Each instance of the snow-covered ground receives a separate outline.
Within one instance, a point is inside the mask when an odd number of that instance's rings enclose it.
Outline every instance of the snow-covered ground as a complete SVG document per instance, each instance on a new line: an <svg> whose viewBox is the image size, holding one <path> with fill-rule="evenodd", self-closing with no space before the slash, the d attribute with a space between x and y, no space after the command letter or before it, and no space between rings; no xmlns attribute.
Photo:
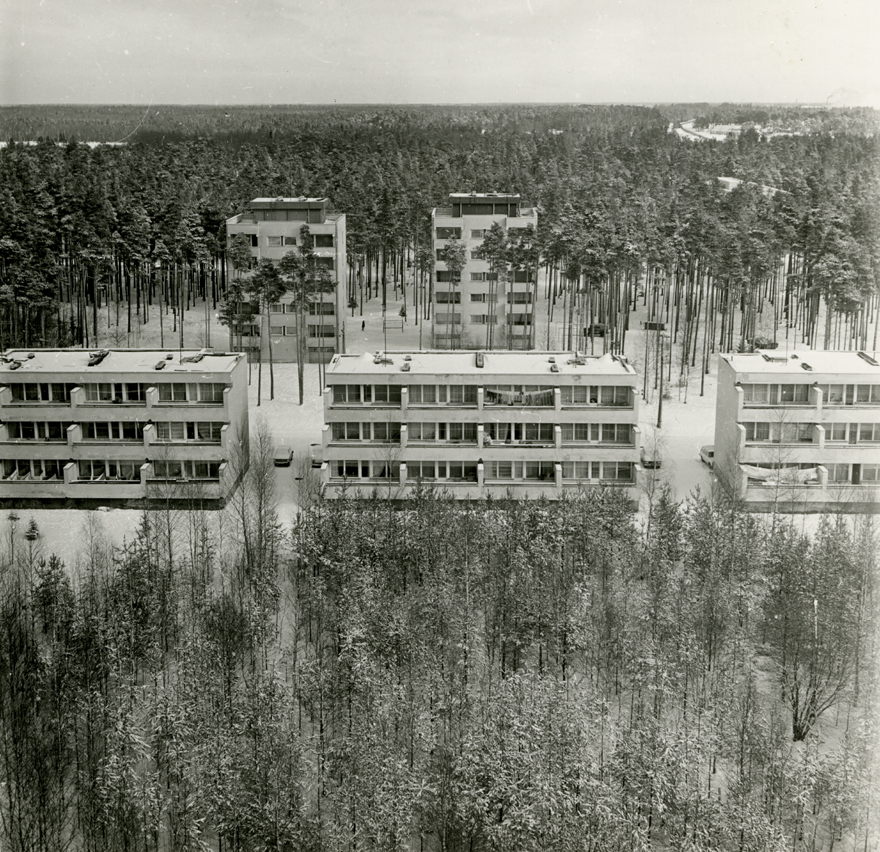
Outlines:
<svg viewBox="0 0 880 852"><path fill-rule="evenodd" d="M686 383L680 375L677 347L668 398L663 401L662 426L657 428L659 389L654 389L653 378L648 382L646 398L640 401L640 423L645 447L657 446L664 462L656 474L659 481L668 481L679 500L699 489L705 495L713 490L713 474L699 459L700 446L714 443L717 355L712 356L701 396L699 367L691 368ZM323 419L318 365L305 365L305 403L299 406L296 364L274 364L275 399L269 400L269 365L264 363L261 399L257 405L257 364L252 365L249 397L252 426L262 419L276 443L292 446L296 457L290 468L276 468L277 493L282 520L288 524L297 510L299 460L308 458L310 443L320 443ZM431 348L431 323L420 320L416 324L410 293L408 318L402 321L398 314L403 300L393 298L390 286L386 314L388 326L383 328L381 301L377 297L365 303L363 316L347 311L344 321L346 352ZM31 516L38 522L45 551L55 551L68 561L74 561L87 514L91 514L111 542L119 544L132 536L139 517L138 511L113 509L92 513L71 510L37 510L20 512L16 527L20 535ZM151 313L151 323L126 336L123 307L120 328L115 327L115 306L105 307L99 319L100 345L158 347L160 338L156 309ZM217 321L216 313L200 303L185 315L185 347L198 347L207 343L206 317L210 324L210 341L218 350L228 346L228 331ZM641 327L646 311L641 305L631 316L625 352L641 376L643 372L646 333ZM562 322L548 322L548 303L541 299L536 306L538 343L563 341ZM805 348L792 331L787 342L780 343L780 349L787 352ZM169 317L164 318L165 345L177 343ZM772 337L772 315L764 315L757 331ZM814 529L818 516L796 516L797 523L807 529ZM9 535L8 513L0 518L0 541ZM595 354L602 353L602 340L594 340Z"/></svg>

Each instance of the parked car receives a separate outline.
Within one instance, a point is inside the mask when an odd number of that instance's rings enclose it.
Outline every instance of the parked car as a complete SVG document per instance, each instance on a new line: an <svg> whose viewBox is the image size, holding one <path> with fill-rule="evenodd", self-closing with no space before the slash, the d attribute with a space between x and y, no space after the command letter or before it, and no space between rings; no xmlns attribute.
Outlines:
<svg viewBox="0 0 880 852"><path fill-rule="evenodd" d="M700 448L700 459L712 469L714 468L714 452L715 450L714 445L705 445Z"/></svg>
<svg viewBox="0 0 880 852"><path fill-rule="evenodd" d="M661 467L662 461L661 457L657 454L656 450L650 455L646 454L645 449L642 447L641 454L641 460L642 466L646 469L657 469Z"/></svg>
<svg viewBox="0 0 880 852"><path fill-rule="evenodd" d="M277 448L274 455L274 465L277 467L290 467L293 457L293 450L288 446L284 445Z"/></svg>
<svg viewBox="0 0 880 852"><path fill-rule="evenodd" d="M322 445L317 443L310 444L310 459L312 468L320 468L322 465Z"/></svg>

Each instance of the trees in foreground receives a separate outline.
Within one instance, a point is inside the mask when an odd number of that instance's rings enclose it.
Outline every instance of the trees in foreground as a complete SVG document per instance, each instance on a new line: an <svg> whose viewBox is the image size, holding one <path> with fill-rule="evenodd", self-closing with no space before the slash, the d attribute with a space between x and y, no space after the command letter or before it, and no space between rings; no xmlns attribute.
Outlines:
<svg viewBox="0 0 880 852"><path fill-rule="evenodd" d="M870 522L828 521L812 540L698 498L679 505L661 490L647 529L641 529L613 490L585 492L556 503L511 501L457 502L427 487L398 510L382 499L316 501L283 536L278 525L266 435L256 428L244 487L225 512L147 511L126 547L112 550L91 517L82 554L43 555L34 527L3 558L0 604L0 833L4 849L428 850L871 849L876 845L876 544Z"/></svg>

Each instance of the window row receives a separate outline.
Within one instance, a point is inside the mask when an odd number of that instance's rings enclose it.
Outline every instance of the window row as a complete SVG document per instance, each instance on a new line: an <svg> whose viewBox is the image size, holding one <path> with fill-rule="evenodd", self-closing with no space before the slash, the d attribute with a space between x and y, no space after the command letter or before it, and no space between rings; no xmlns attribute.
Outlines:
<svg viewBox="0 0 880 852"><path fill-rule="evenodd" d="M224 424L217 421L182 422L155 422L155 435L157 441L182 442L220 443Z"/></svg>
<svg viewBox="0 0 880 852"><path fill-rule="evenodd" d="M83 385L86 402L144 403L146 399L146 392L148 385L141 383L91 383Z"/></svg>
<svg viewBox="0 0 880 852"><path fill-rule="evenodd" d="M309 302L307 313L312 316L331 315L335 314L335 305L331 302ZM297 310L296 305L289 303L272 303L270 306L270 313L296 314Z"/></svg>
<svg viewBox="0 0 880 852"><path fill-rule="evenodd" d="M227 385L220 383L171 383L161 382L156 385L158 389L160 402L191 402L215 404L224 402L223 395Z"/></svg>
<svg viewBox="0 0 880 852"><path fill-rule="evenodd" d="M562 479L623 482L630 483L634 481L635 467L633 462L592 461L588 462L561 462ZM529 479L555 479L555 462L508 462L498 461L486 463L485 478L490 480Z"/></svg>
<svg viewBox="0 0 880 852"><path fill-rule="evenodd" d="M20 382L9 385L13 402L50 402L62 404L69 404L71 391L79 385L72 383L46 383Z"/></svg>
<svg viewBox="0 0 880 852"><path fill-rule="evenodd" d="M550 407L554 405L555 387L542 385L495 385L484 387L484 401L485 405L512 405ZM627 407L632 405L632 389L627 386L604 386L576 385L560 387L561 404L566 405L589 405ZM408 385L408 404L442 404L475 405L477 401L477 385L432 385ZM401 400L401 385L332 385L333 404L366 404L370 403L399 404Z"/></svg>
<svg viewBox="0 0 880 852"><path fill-rule="evenodd" d="M747 442L796 443L811 443L813 439L813 423L784 423L754 422L744 424ZM880 423L834 423L825 425L825 442L872 443L880 442Z"/></svg>
<svg viewBox="0 0 880 852"><path fill-rule="evenodd" d="M416 462L407 462L406 468L408 479L424 478L477 482L477 462L442 461L438 462ZM331 469L332 475L340 478L355 479L366 479L398 481L400 476L400 462L384 461L339 460L332 463Z"/></svg>
<svg viewBox="0 0 880 852"><path fill-rule="evenodd" d="M813 385L809 383L769 384L744 383L742 386L744 403L751 405L806 405L810 403L810 390ZM831 405L880 404L880 384L823 384L817 386L823 391L823 404Z"/></svg>
<svg viewBox="0 0 880 852"><path fill-rule="evenodd" d="M63 470L68 461L51 459L3 459L2 464L2 475L4 480L13 481L63 480Z"/></svg>
<svg viewBox="0 0 880 852"><path fill-rule="evenodd" d="M152 461L153 479L162 479L177 480L181 479L194 480L219 480L220 461L172 460Z"/></svg>
<svg viewBox="0 0 880 852"><path fill-rule="evenodd" d="M842 464L837 463L824 465L828 471L828 483L847 483L857 485L863 483L874 484L880 482L880 464Z"/></svg>
<svg viewBox="0 0 880 852"><path fill-rule="evenodd" d="M307 328L307 336L313 338L334 338L336 333L335 325L317 325L309 324ZM297 337L297 326L282 326L270 325L269 330L270 336L281 337L281 336L292 337ZM258 334L251 336L259 336Z"/></svg>
<svg viewBox="0 0 880 852"><path fill-rule="evenodd" d="M81 481L104 481L108 480L131 481L139 481L141 462L104 460L83 460L77 462L77 478Z"/></svg>

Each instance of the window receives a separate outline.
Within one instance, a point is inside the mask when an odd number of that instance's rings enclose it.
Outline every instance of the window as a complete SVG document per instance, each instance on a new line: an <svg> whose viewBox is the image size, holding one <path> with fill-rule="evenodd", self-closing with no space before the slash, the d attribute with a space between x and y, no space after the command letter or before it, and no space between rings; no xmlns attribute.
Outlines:
<svg viewBox="0 0 880 852"><path fill-rule="evenodd" d="M437 227L435 231L436 239L440 240L459 239L461 238L461 227Z"/></svg>
<svg viewBox="0 0 880 852"><path fill-rule="evenodd" d="M409 423L408 428L409 436L411 440L434 441L437 439L437 424L433 423Z"/></svg>
<svg viewBox="0 0 880 852"><path fill-rule="evenodd" d="M284 236L284 246L297 246L296 236Z"/></svg>
<svg viewBox="0 0 880 852"><path fill-rule="evenodd" d="M281 303L272 303L270 306L270 312L275 313L284 313L284 305Z"/></svg>
<svg viewBox="0 0 880 852"><path fill-rule="evenodd" d="M12 402L52 402L66 404L70 402L70 392L77 385L58 383L14 383L10 384Z"/></svg>
<svg viewBox="0 0 880 852"><path fill-rule="evenodd" d="M554 442L554 424L550 423L533 423L529 424L524 424L524 440L529 441L548 443Z"/></svg>
<svg viewBox="0 0 880 852"><path fill-rule="evenodd" d="M452 480L476 482L478 480L477 471L477 464L470 462L449 462L448 467L448 478Z"/></svg>
<svg viewBox="0 0 880 852"><path fill-rule="evenodd" d="M843 404L845 398L846 386L842 384L831 384L827 385L822 385L821 388L824 394L823 404L828 404L833 405L838 404Z"/></svg>
<svg viewBox="0 0 880 852"><path fill-rule="evenodd" d="M762 384L742 384L744 403L759 404L767 404L769 400L769 389L768 385Z"/></svg>
<svg viewBox="0 0 880 852"><path fill-rule="evenodd" d="M331 338L335 337L335 327L331 325L324 325L308 324L308 336L318 338Z"/></svg>
<svg viewBox="0 0 880 852"><path fill-rule="evenodd" d="M297 336L297 330L296 326L284 326L284 336L295 337Z"/></svg>
<svg viewBox="0 0 880 852"><path fill-rule="evenodd" d="M531 283L533 280L533 276L531 272L527 270L515 270L513 274L513 279L514 283Z"/></svg>
<svg viewBox="0 0 880 852"><path fill-rule="evenodd" d="M333 402L337 404L357 404L361 403L361 385L333 385ZM366 397L364 401L369 401Z"/></svg>
<svg viewBox="0 0 880 852"><path fill-rule="evenodd" d="M780 386L779 401L784 404L803 404L808 403L810 385L801 383L802 384L784 384Z"/></svg>
<svg viewBox="0 0 880 852"><path fill-rule="evenodd" d="M357 422L336 422L331 425L332 440L337 441L359 441L361 437L360 428L361 424ZM369 424L363 424L364 430L365 438L369 440Z"/></svg>
<svg viewBox="0 0 880 852"><path fill-rule="evenodd" d="M880 423L871 423L867 424L859 424L859 442L880 442Z"/></svg>
<svg viewBox="0 0 880 852"><path fill-rule="evenodd" d="M452 442L475 442L477 435L477 427L475 423L450 423L448 426L448 439Z"/></svg>
<svg viewBox="0 0 880 852"><path fill-rule="evenodd" d="M465 405L477 405L477 387L473 385L449 385L449 400L450 404Z"/></svg>
<svg viewBox="0 0 880 852"><path fill-rule="evenodd" d="M414 404L437 404L437 389L435 385L409 385L409 403Z"/></svg>
<svg viewBox="0 0 880 852"><path fill-rule="evenodd" d="M828 473L828 482L850 482L850 464L830 464L826 466Z"/></svg>
<svg viewBox="0 0 880 852"><path fill-rule="evenodd" d="M334 245L334 238L333 234L313 234L314 244L314 248L332 248Z"/></svg>
<svg viewBox="0 0 880 852"><path fill-rule="evenodd" d="M470 239L483 239L488 231L485 229L470 229Z"/></svg>
<svg viewBox="0 0 880 852"><path fill-rule="evenodd" d="M331 302L311 302L309 305L309 314L314 316L329 315L333 315L335 312L335 305Z"/></svg>
<svg viewBox="0 0 880 852"><path fill-rule="evenodd" d="M198 403L211 403L215 404L224 402L224 392L227 386L222 383L201 383L197 385L198 389Z"/></svg>
<svg viewBox="0 0 880 852"><path fill-rule="evenodd" d="M436 302L439 304L459 304L461 301L461 292L438 291L435 293L436 297Z"/></svg>
<svg viewBox="0 0 880 852"><path fill-rule="evenodd" d="M770 441L770 422L761 422L753 423L744 423L746 434L746 440L750 442Z"/></svg>
<svg viewBox="0 0 880 852"><path fill-rule="evenodd" d="M509 461L497 461L495 462L489 462L486 467L487 475L492 479L513 479L513 463Z"/></svg>
<svg viewBox="0 0 880 852"><path fill-rule="evenodd" d="M526 313L507 314L507 321L509 325L520 325L524 326L529 324L531 320L531 315Z"/></svg>
<svg viewBox="0 0 880 852"><path fill-rule="evenodd" d="M602 386L599 390L599 404L605 406L625 406L630 404L630 399L629 388L625 386Z"/></svg>
<svg viewBox="0 0 880 852"><path fill-rule="evenodd" d="M267 236L267 245L270 247L281 247L283 244L283 237L279 235L280 236Z"/></svg>
<svg viewBox="0 0 880 852"><path fill-rule="evenodd" d="M861 481L864 482L873 482L872 483L880 481L880 464L863 464L861 467Z"/></svg>
<svg viewBox="0 0 880 852"><path fill-rule="evenodd" d="M470 320L471 324L479 324L483 325L490 324L495 324L498 318L492 315L480 314L482 315L471 315Z"/></svg>
<svg viewBox="0 0 880 852"><path fill-rule="evenodd" d="M436 279L435 279L437 283L455 283L451 272L447 270L437 270L436 273Z"/></svg>
<svg viewBox="0 0 880 852"><path fill-rule="evenodd" d="M601 429L601 439L603 443L629 444L631 442L630 433L630 424L602 424Z"/></svg>
<svg viewBox="0 0 880 852"><path fill-rule="evenodd" d="M335 267L335 262L334 258L330 257L315 257L314 259L316 267L332 271Z"/></svg>
<svg viewBox="0 0 880 852"><path fill-rule="evenodd" d="M527 461L524 465L524 479L547 480L555 479L555 463L551 462L537 462Z"/></svg>
<svg viewBox="0 0 880 852"><path fill-rule="evenodd" d="M562 462L562 473L563 479L592 480L600 480L600 462Z"/></svg>
<svg viewBox="0 0 880 852"><path fill-rule="evenodd" d="M812 434L813 428L812 424L806 423L782 423L776 431L777 435L775 439L777 442L787 444L812 442Z"/></svg>
<svg viewBox="0 0 880 852"><path fill-rule="evenodd" d="M401 402L401 386L397 385L375 385L373 388L373 399L375 403L400 406Z"/></svg>
<svg viewBox="0 0 880 852"><path fill-rule="evenodd" d="M630 462L602 462L602 479L612 481L631 482L633 478L633 464Z"/></svg>
<svg viewBox="0 0 880 852"><path fill-rule="evenodd" d="M407 468L407 478L433 479L437 478L435 465L435 461L426 462L414 461L406 462Z"/></svg>
<svg viewBox="0 0 880 852"><path fill-rule="evenodd" d="M489 272L472 272L470 275L470 280L474 282L486 282L497 281L497 273Z"/></svg>
<svg viewBox="0 0 880 852"><path fill-rule="evenodd" d="M186 383L159 383L158 386L160 402L187 402Z"/></svg>
<svg viewBox="0 0 880 852"><path fill-rule="evenodd" d="M493 303L497 302L497 294L477 293L470 293L470 301L480 303Z"/></svg>
<svg viewBox="0 0 880 852"><path fill-rule="evenodd" d="M442 324L448 324L452 323L457 324L461 323L461 313L455 313L439 312L439 311L435 313L435 323Z"/></svg>
<svg viewBox="0 0 880 852"><path fill-rule="evenodd" d="M847 440L847 430L848 424L844 423L834 423L826 427L826 440L833 441L840 441L842 442Z"/></svg>
<svg viewBox="0 0 880 852"><path fill-rule="evenodd" d="M595 402L596 400L590 398L590 386L583 385L562 386L560 390L561 396L561 403L564 405L585 405L590 401Z"/></svg>
<svg viewBox="0 0 880 852"><path fill-rule="evenodd" d="M511 304L532 304L532 296L531 292L514 291L510 295L509 300Z"/></svg>
<svg viewBox="0 0 880 852"><path fill-rule="evenodd" d="M575 442L579 443L594 442L599 442L600 438L600 424L576 423L570 423L561 425L562 442Z"/></svg>

